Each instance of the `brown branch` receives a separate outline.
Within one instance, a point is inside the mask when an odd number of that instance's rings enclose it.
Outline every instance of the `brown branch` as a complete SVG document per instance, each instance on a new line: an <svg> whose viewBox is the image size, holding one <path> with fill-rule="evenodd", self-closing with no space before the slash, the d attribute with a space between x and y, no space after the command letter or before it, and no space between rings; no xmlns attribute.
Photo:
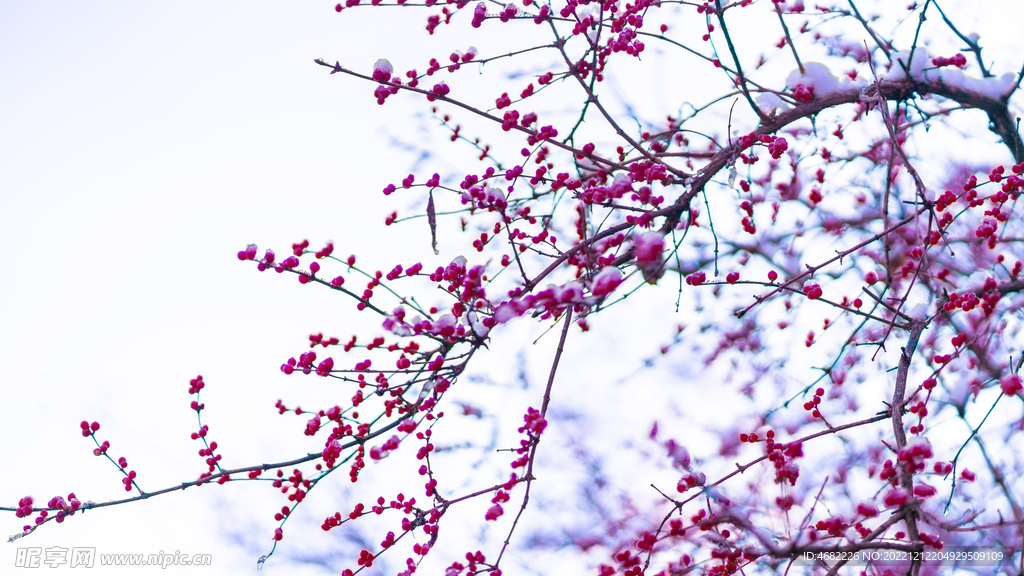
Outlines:
<svg viewBox="0 0 1024 576"><path fill-rule="evenodd" d="M269 464L264 464L220 471L199 479L151 492L146 492L134 497L108 501L99 503L93 502L84 502L76 512L80 512L139 501L205 484L214 483L221 478L256 471L264 471L289 467L323 458L323 453L316 453L288 461ZM357 437L342 446L342 450L361 445L397 427L400 423L414 415L417 411L413 410L374 432L361 437ZM34 531L38 527L61 516L56 514L46 518L43 523L33 525L30 530L12 536L8 541L12 541ZM57 507L34 507L32 511L40 511L44 510L59 512L65 510ZM262 481L258 478L239 478L230 480L231 482L246 481ZM0 511L14 512L18 508L0 507Z"/></svg>
<svg viewBox="0 0 1024 576"><path fill-rule="evenodd" d="M724 18L724 10L721 4L721 0L715 0L717 16L728 47L736 67L736 82L748 103L759 118L762 123L768 120L768 116L757 106L750 95L740 61Z"/></svg>
<svg viewBox="0 0 1024 576"><path fill-rule="evenodd" d="M871 243L890 234L895 230L911 222L922 212L927 209L922 208L910 216L877 234L840 253L826 261L815 266L807 265L807 270L784 281L768 294L756 297L755 303L751 304L735 313L737 318L741 318L754 307L793 284L813 275L818 270L844 258ZM907 317L894 310L893 323L897 316Z"/></svg>
<svg viewBox="0 0 1024 576"><path fill-rule="evenodd" d="M475 114L502 125L503 120L478 108L447 96L438 95L426 90L402 84L383 83L387 86L432 97L436 100L454 105ZM567 144L554 140L544 140L556 147L572 153L582 155L593 161L617 170L628 170L625 166L601 156L586 153ZM375 84L381 84L373 78L345 68L337 64L330 64L322 59L314 59L315 63L332 69L332 74L339 72L365 80ZM538 132L524 127L517 123L512 129L532 136L538 136Z"/></svg>
<svg viewBox="0 0 1024 576"><path fill-rule="evenodd" d="M525 478L526 486L522 503L497 558L494 563L495 568L499 565L501 559L509 544L520 519L524 513L529 501L530 491L534 479L533 470L537 449L540 439L539 435L532 439ZM571 309L565 311L565 320L546 385L541 408L541 418L545 416L549 405L555 376L571 324L572 316Z"/></svg>
<svg viewBox="0 0 1024 576"><path fill-rule="evenodd" d="M774 4L775 11L778 17L781 26L782 26L787 43L790 46L792 53L800 71L801 75L806 75L806 70L798 54L790 32L786 24L783 16L781 4Z"/></svg>
<svg viewBox="0 0 1024 576"><path fill-rule="evenodd" d="M853 1L854 0L848 0L848 2L853 11L852 15L858 20L868 33L877 46L881 49L887 58L891 61L890 52L891 54L891 47L888 43L883 41L871 27L864 17L860 13Z"/></svg>
<svg viewBox="0 0 1024 576"><path fill-rule="evenodd" d="M588 103L592 103L616 132L618 136L624 140L646 158L651 161L663 166L669 171L684 182L691 176L685 172L662 161L627 134L606 109L592 89L575 70L576 66L570 59L564 47L564 40L559 37L553 22L548 21L552 31L556 36L556 45L566 65L581 87L587 93Z"/></svg>
<svg viewBox="0 0 1024 576"><path fill-rule="evenodd" d="M928 323L928 319L913 319L910 324L910 333L907 344L903 347L897 373L891 405L892 422L897 452L901 451L907 444L907 440L902 417L908 377L911 361L922 334ZM916 505L909 502L903 506L906 510L906 521L909 540L915 542L919 541L920 537L916 519L918 512L910 507ZM906 462L900 461L899 466L901 483L909 498L913 499L913 475ZM920 560L916 558L911 563L911 573L916 574L920 568Z"/></svg>
<svg viewBox="0 0 1024 576"><path fill-rule="evenodd" d="M885 420L890 418L891 414L887 412L869 418L838 426L807 435L807 436L782 444L783 449L787 446L798 443L802 443L820 437L838 433L842 431L877 422ZM706 490L720 485L737 475L743 473L750 467L767 459L767 454L743 464L736 464L737 470L733 471L710 484L705 485L702 491L678 503L676 507L681 507L697 498L701 497Z"/></svg>

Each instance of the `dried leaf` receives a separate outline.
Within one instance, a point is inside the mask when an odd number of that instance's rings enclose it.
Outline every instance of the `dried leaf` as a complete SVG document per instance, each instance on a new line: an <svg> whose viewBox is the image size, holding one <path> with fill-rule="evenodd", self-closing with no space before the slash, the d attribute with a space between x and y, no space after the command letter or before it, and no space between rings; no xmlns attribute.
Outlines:
<svg viewBox="0 0 1024 576"><path fill-rule="evenodd" d="M436 213L432 191L430 192L426 211L427 217L431 232L432 246L435 255L440 254L437 248L436 225Z"/></svg>

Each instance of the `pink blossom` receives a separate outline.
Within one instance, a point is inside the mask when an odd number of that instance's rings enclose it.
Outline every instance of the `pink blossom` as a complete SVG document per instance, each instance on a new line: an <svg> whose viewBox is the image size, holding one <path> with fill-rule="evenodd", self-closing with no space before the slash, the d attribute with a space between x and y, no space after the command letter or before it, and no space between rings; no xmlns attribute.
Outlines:
<svg viewBox="0 0 1024 576"><path fill-rule="evenodd" d="M386 59L378 59L375 63L373 68L372 77L375 80L379 82L386 82L390 80L393 72L393 68L390 62Z"/></svg>
<svg viewBox="0 0 1024 576"><path fill-rule="evenodd" d="M651 263L658 261L665 247L664 236L657 232L648 232L638 236L634 236L633 240L635 248L635 255L638 264Z"/></svg>
<svg viewBox="0 0 1024 576"><path fill-rule="evenodd" d="M594 296L603 296L615 290L623 280L623 276L621 272L617 267L611 266L607 266L600 271L593 279L591 283L591 291Z"/></svg>

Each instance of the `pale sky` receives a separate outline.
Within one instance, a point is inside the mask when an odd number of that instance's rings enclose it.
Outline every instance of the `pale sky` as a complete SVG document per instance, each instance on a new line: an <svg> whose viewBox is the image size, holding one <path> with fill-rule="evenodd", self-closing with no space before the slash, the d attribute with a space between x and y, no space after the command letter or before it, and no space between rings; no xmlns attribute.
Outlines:
<svg viewBox="0 0 1024 576"><path fill-rule="evenodd" d="M30 493L40 505L56 494L103 501L125 495L117 468L92 454L92 441L77 434L79 420L99 420L113 457L126 456L142 488L152 490L197 477L205 466L188 434L197 427L187 391L189 379L201 373L206 380L207 424L231 465L294 457L295 444L265 445L270 433L252 433L256 421L273 422L275 398L292 399L278 365L300 349L306 334L334 327L337 317L325 306L311 314L324 290L303 293L293 279L261 277L252 265L238 262L234 254L250 241L282 252L302 238L360 246L359 254L370 253L385 213L379 192L388 179L408 171L413 156L390 150L391 173L360 170L374 165L390 134L377 126L371 87L330 75L312 59L351 57L354 67L377 54L352 55L354 39L331 3L231 2L218 3L3 2L0 11L0 238L9 262L1 276L0 364L6 366L2 380L5 477L0 498L7 505ZM0 548L0 572L11 573L17 546L96 546L99 553L172 551L213 553L215 569L188 573L251 574L276 525L271 517L282 502L262 486L247 518L231 518L198 509L215 502L195 491L75 517ZM264 573L334 573L328 568L288 568L277 554ZM228 543L229 528L258 546L246 550ZM6 535L17 533L24 522L4 513ZM352 230L353 214L365 212L375 224Z"/></svg>
<svg viewBox="0 0 1024 576"><path fill-rule="evenodd" d="M423 47L390 37L381 10L334 13L334 2L7 2L0 4L0 238L6 258L0 285L0 402L9 407L0 424L4 470L0 501L9 506L31 493L38 504L73 491L83 500L105 501L125 495L116 467L92 454L92 440L80 437L78 422L98 420L113 457L125 456L143 488L152 491L194 478L206 468L188 436L197 426L187 392L189 379L201 373L206 381L204 419L230 467L293 458L304 419L275 419L274 400L317 406L317 393L277 370L310 333L351 334L342 321L352 302L239 262L234 255L251 241L284 255L291 243L307 237L315 248L332 239L339 255L355 251L366 260L398 249L418 258L428 253L423 226L382 237L384 215L403 201L385 200L379 189L410 171L418 156L393 144L416 141L425 121L393 122L424 108L390 101L383 111L372 98L372 86L314 65L318 57L368 72L375 59ZM0 572L13 573L17 547L95 546L98 553L213 553L213 569L168 568L168 574L253 574L257 557L269 551L274 512L283 504L266 486L241 483L223 489L207 487L74 517L0 548ZM288 563L287 554L303 552L300 535L319 533L319 517L289 523L283 545L262 571L268 574L332 574L353 562L334 558L325 565ZM151 574L160 569L96 567L94 574ZM3 514L7 536L19 532L23 521ZM454 255L444 253L429 265L446 263Z"/></svg>

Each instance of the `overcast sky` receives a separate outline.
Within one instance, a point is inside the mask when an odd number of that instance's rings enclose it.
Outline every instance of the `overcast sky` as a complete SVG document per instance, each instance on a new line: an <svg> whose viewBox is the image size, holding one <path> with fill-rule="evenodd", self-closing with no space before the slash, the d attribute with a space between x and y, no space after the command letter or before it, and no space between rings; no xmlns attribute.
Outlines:
<svg viewBox="0 0 1024 576"><path fill-rule="evenodd" d="M274 443L275 434L263 428L276 398L308 398L277 367L300 350L305 335L337 327L339 301L322 290L300 289L294 279L260 274L234 257L250 241L285 252L290 243L308 237L316 248L332 239L346 255L354 245L368 258L389 248L379 236L385 208L381 185L409 171L417 157L392 145L410 136L389 120L412 109L393 102L382 116L369 86L314 65L317 56L368 71L373 61L405 46L382 34L355 34L352 30L370 30L363 10L337 16L331 2L6 2L0 3L0 241L7 259L0 276L0 404L8 408L0 423L4 470L0 499L6 506L31 493L39 504L74 490L81 499L104 501L125 495L117 468L92 454L91 441L78 435L79 420L99 421L113 457L126 456L143 489L158 489L198 476L205 466L188 434L197 427L187 391L189 378L204 375L205 420L231 466L295 457L294 442ZM251 574L257 558L268 550L278 500L267 497L265 487L238 484L229 491L229 506L219 502L206 487L70 519L0 548L0 572L12 573L17 547L95 546L98 553L212 553L215 569L182 573ZM269 574L335 573L340 566L293 566L275 557L263 570ZM17 533L23 521L0 515L7 534ZM147 574L156 570L105 568L103 573Z"/></svg>
<svg viewBox="0 0 1024 576"><path fill-rule="evenodd" d="M371 171L389 136L377 127L371 88L326 72L313 58L344 59L368 69L378 54L353 54L357 39L328 2L144 2L3 2L0 11L0 237L8 261L0 275L0 349L4 477L0 497L6 506L31 493L40 505L57 494L101 501L125 495L117 468L92 454L92 442L76 433L79 420L98 420L113 457L126 456L142 488L152 490L197 477L205 466L188 434L197 427L187 391L189 379L203 374L210 432L232 465L294 456L294 445L266 446L268 434L253 433L245 424L272 414L276 397L288 398L288 382L277 369L309 333L329 329L336 318L326 306L314 315L318 295L280 277L261 277L252 265L238 262L234 254L251 241L283 252L302 237L320 245L328 239L369 252L380 226L351 229L352 213L364 213L376 223L383 220L381 185L410 168L411 157L390 149L391 174ZM99 553L176 551L213 553L216 574L251 573L275 526L271 517L281 502L261 492L249 518L222 517L198 508L216 501L191 491L77 517L0 548L0 572L13 570L17 546L96 546ZM233 526L252 548L228 547L224 536ZM22 521L3 515L6 534L18 533ZM282 573L277 556L264 571Z"/></svg>

